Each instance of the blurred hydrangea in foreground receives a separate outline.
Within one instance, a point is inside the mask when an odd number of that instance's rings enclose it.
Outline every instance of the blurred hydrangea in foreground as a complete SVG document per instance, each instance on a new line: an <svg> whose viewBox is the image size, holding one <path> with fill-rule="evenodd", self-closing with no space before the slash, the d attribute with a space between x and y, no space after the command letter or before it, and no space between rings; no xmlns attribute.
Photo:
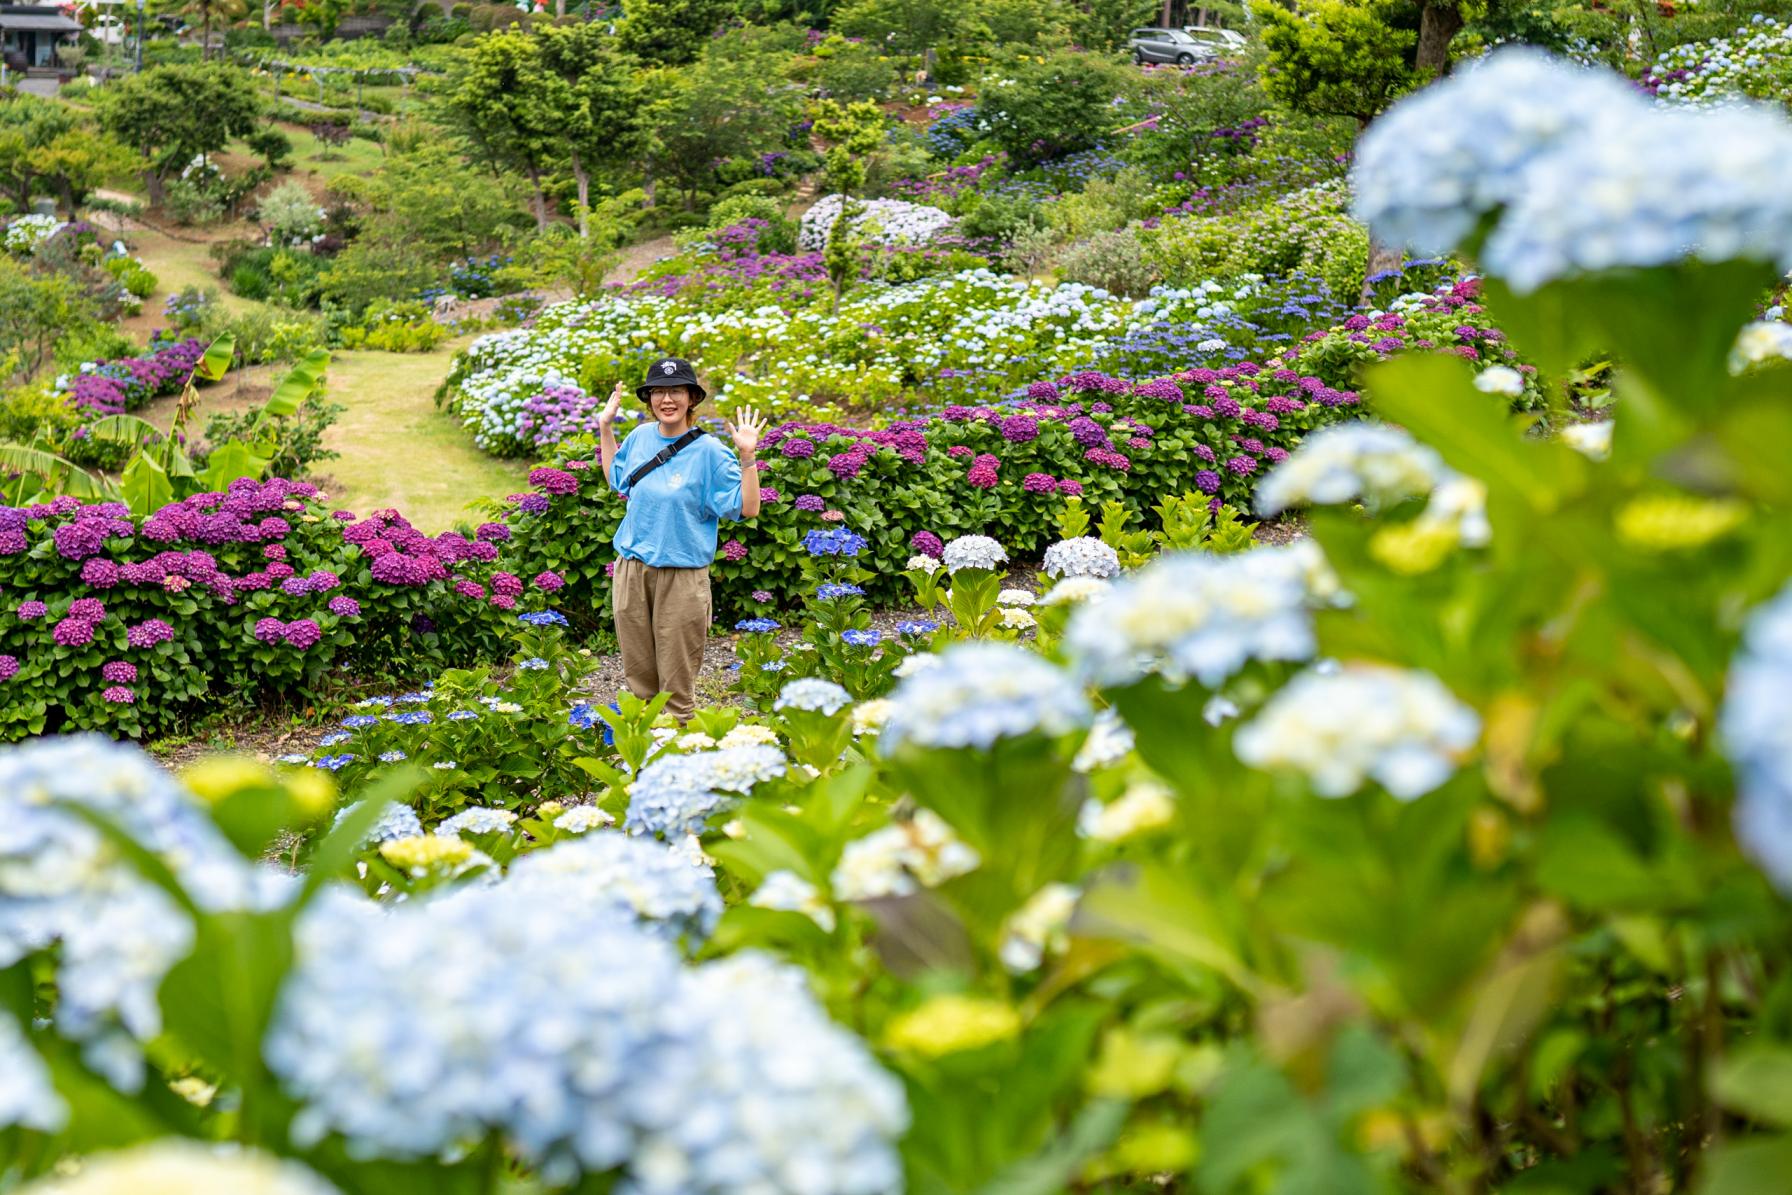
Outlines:
<svg viewBox="0 0 1792 1195"><path fill-rule="evenodd" d="M1431 256L1460 248L1484 216L1496 219L1479 259L1486 269L1524 293L1573 274L1668 264L1692 256L1711 261L1746 259L1792 267L1792 127L1777 113L1741 106L1691 112L1656 106L1614 74L1578 67L1531 49L1499 51L1399 103L1371 126L1359 143L1353 177L1356 211L1386 243Z"/></svg>
<svg viewBox="0 0 1792 1195"><path fill-rule="evenodd" d="M1738 774L1738 797L1734 812L1735 833L1743 848L1756 860L1782 891L1792 893L1792 589L1791 585L1749 617L1741 650L1731 666L1721 718L1722 739Z"/></svg>

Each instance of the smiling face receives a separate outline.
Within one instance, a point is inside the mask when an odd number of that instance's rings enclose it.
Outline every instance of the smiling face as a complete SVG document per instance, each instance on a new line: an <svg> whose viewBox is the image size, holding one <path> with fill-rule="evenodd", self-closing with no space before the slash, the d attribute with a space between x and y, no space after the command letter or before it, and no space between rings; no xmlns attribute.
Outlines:
<svg viewBox="0 0 1792 1195"><path fill-rule="evenodd" d="M667 387L653 386L648 389L648 405L654 416L663 428L682 430L688 423L692 405L691 396L687 387L680 385Z"/></svg>

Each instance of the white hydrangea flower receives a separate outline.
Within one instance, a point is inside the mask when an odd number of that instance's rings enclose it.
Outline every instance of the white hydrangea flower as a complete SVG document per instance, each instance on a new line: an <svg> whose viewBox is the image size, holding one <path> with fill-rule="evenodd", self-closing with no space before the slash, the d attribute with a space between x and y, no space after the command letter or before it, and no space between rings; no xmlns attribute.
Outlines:
<svg viewBox="0 0 1792 1195"><path fill-rule="evenodd" d="M1040 598L1039 604L1043 606L1053 606L1078 603L1098 599L1111 588L1106 580L1094 577L1070 576L1059 581Z"/></svg>
<svg viewBox="0 0 1792 1195"><path fill-rule="evenodd" d="M1116 801L1105 804L1093 798L1086 801L1079 813L1078 832L1095 841L1112 843L1122 841L1139 834L1169 826L1175 818L1175 803L1173 795L1165 786L1153 780L1142 779L1132 783Z"/></svg>
<svg viewBox="0 0 1792 1195"><path fill-rule="evenodd" d="M1114 586L1104 600L1077 608L1065 633L1065 648L1078 675L1099 686L1127 685L1153 672L1176 684L1193 677L1210 688L1218 685L1252 659L1279 661L1307 659L1315 649L1310 608L1346 601L1316 545L1304 540L1281 547L1266 547L1231 556L1169 552Z"/></svg>
<svg viewBox="0 0 1792 1195"><path fill-rule="evenodd" d="M862 735L877 732L887 720L895 707L889 699L880 698L863 701L854 706L850 715L851 724L855 735Z"/></svg>
<svg viewBox="0 0 1792 1195"><path fill-rule="evenodd" d="M1289 457L1270 470L1259 484L1256 495L1257 512L1269 518L1295 506L1336 504L1359 499L1372 509L1430 492L1450 472L1435 451L1417 442L1403 429L1365 421L1335 425L1310 433Z"/></svg>
<svg viewBox="0 0 1792 1195"><path fill-rule="evenodd" d="M1008 561L1007 553L997 541L989 537L980 535L968 535L955 538L944 545L942 553L942 563L949 574L955 574L965 568L994 570Z"/></svg>
<svg viewBox="0 0 1792 1195"><path fill-rule="evenodd" d="M904 567L904 571L921 571L929 573L937 572L942 565L938 558L924 554L916 554L910 556Z"/></svg>
<svg viewBox="0 0 1792 1195"><path fill-rule="evenodd" d="M755 745L778 746L778 733L770 727L755 723L741 723L730 729L716 745L723 749Z"/></svg>
<svg viewBox="0 0 1792 1195"><path fill-rule="evenodd" d="M1514 398L1523 395L1525 385L1523 375L1517 370L1509 366L1495 365L1479 372L1474 381L1475 388L1483 393L1496 394Z"/></svg>
<svg viewBox="0 0 1792 1195"><path fill-rule="evenodd" d="M1013 630L1025 630L1034 628L1037 624L1036 618L1028 609L1004 606L998 608L998 619L1000 627Z"/></svg>
<svg viewBox="0 0 1792 1195"><path fill-rule="evenodd" d="M897 665L891 674L898 679L907 679L939 666L940 654L932 652L917 652L904 657Z"/></svg>
<svg viewBox="0 0 1792 1195"><path fill-rule="evenodd" d="M834 911L816 886L789 870L781 869L767 874L756 891L749 897L748 902L752 906L775 910L799 912L813 920L824 932L832 933L837 923Z"/></svg>
<svg viewBox="0 0 1792 1195"><path fill-rule="evenodd" d="M1006 606L1031 607L1037 600L1036 595L1028 590L1017 588L1002 588L999 593L997 600L999 605Z"/></svg>
<svg viewBox="0 0 1792 1195"><path fill-rule="evenodd" d="M1058 541L1047 547L1043 560L1043 571L1049 576L1056 578L1110 578L1119 575L1121 568L1116 550L1098 538L1086 535Z"/></svg>
<svg viewBox="0 0 1792 1195"><path fill-rule="evenodd" d="M893 199L857 200L858 211L852 221L852 229L873 244L921 244L930 241L953 226L953 217L942 209ZM825 248L833 225L840 218L844 203L842 195L828 195L817 201L803 215L799 229L799 248L816 253Z"/></svg>
<svg viewBox="0 0 1792 1195"><path fill-rule="evenodd" d="M74 1174L61 1175L24 1188L27 1195L206 1195L334 1195L338 1189L298 1163L228 1144L208 1144L186 1139L169 1137L115 1152L85 1156Z"/></svg>
<svg viewBox="0 0 1792 1195"><path fill-rule="evenodd" d="M831 715L850 704L851 698L847 691L837 683L816 677L806 677L791 681L784 686L774 704L774 710L795 709Z"/></svg>
<svg viewBox="0 0 1792 1195"><path fill-rule="evenodd" d="M470 807L442 821L436 828L435 832L438 837L457 837L462 834L491 834L508 832L517 820L517 813L508 810L478 807Z"/></svg>
<svg viewBox="0 0 1792 1195"><path fill-rule="evenodd" d="M1573 449L1594 460L1604 460L1610 455L1614 425L1612 420L1596 422L1568 424L1560 430L1560 438Z"/></svg>
<svg viewBox="0 0 1792 1195"><path fill-rule="evenodd" d="M948 824L931 810L921 809L909 821L899 822L848 843L830 879L836 900L860 901L909 895L975 869L982 862L977 852L959 839Z"/></svg>
<svg viewBox="0 0 1792 1195"><path fill-rule="evenodd" d="M707 734L700 732L690 732L679 736L674 741L677 747L688 752L709 749L717 746L717 740Z"/></svg>
<svg viewBox="0 0 1792 1195"><path fill-rule="evenodd" d="M1479 738L1480 720L1474 711L1457 700L1438 679L1428 673L1349 663L1326 675L1310 669L1279 690L1236 734L1233 747L1240 761L1259 769L1291 769L1304 775L1321 797L1346 797L1372 778L1399 799L1411 800L1441 785Z"/></svg>
<svg viewBox="0 0 1792 1195"><path fill-rule="evenodd" d="M888 752L908 743L931 747L988 749L999 739L1037 733L1060 735L1088 725L1093 714L1081 688L1063 671L1032 652L1004 643L969 643L952 647L940 655L940 663L903 680L891 696L894 707L883 728L879 744Z"/></svg>
<svg viewBox="0 0 1792 1195"><path fill-rule="evenodd" d="M630 800L625 826L631 834L650 833L669 839L702 831L711 815L733 805L737 795L750 792L755 785L785 774L788 762L778 748L762 745L749 745L691 754L665 756L643 767L630 789Z"/></svg>
<svg viewBox="0 0 1792 1195"><path fill-rule="evenodd" d="M1751 367L1768 361L1792 359L1792 325L1780 320L1749 322L1740 332L1730 355L1729 366L1733 373L1741 373Z"/></svg>
<svg viewBox="0 0 1792 1195"><path fill-rule="evenodd" d="M401 803L391 803L383 810L365 841L365 845L374 845L402 838L421 836L425 832L413 808ZM357 805L351 805L336 813L332 826L339 824Z"/></svg>
<svg viewBox="0 0 1792 1195"><path fill-rule="evenodd" d="M1087 737L1073 760L1073 770L1086 774L1121 761L1133 749L1135 742L1134 733L1111 707L1097 713Z"/></svg>
<svg viewBox="0 0 1792 1195"><path fill-rule="evenodd" d="M552 824L555 828L566 832L583 834L593 830L616 825L614 816L595 805L580 805L569 809L555 817Z"/></svg>
<svg viewBox="0 0 1792 1195"><path fill-rule="evenodd" d="M1039 890L1009 918L999 952L1000 959L1009 970L1020 974L1037 969L1048 953L1062 953L1068 946L1068 928L1081 892L1075 886L1053 882Z"/></svg>

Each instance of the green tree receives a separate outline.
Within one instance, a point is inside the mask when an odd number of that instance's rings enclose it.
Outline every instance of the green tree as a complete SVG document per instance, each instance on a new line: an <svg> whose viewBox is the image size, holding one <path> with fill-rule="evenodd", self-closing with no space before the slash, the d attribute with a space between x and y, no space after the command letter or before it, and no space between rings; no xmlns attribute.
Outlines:
<svg viewBox="0 0 1792 1195"><path fill-rule="evenodd" d="M101 127L138 155L142 162L143 178L152 205L162 204L166 179L197 156L216 153L233 137L246 135L255 129L260 107L258 95L249 77L238 68L222 65L190 64L159 66L114 82L96 94Z"/></svg>
<svg viewBox="0 0 1792 1195"><path fill-rule="evenodd" d="M242 18L247 11L245 0L180 0L173 10L190 19L198 21L202 28L202 61L211 59L212 54L211 33L214 23L225 24Z"/></svg>
<svg viewBox="0 0 1792 1195"><path fill-rule="evenodd" d="M513 175L493 176L469 166L456 152L438 141L422 143L409 151L391 156L377 173L367 177L345 176L332 185L332 197L353 203L361 211L361 231L355 242L395 248L404 245L439 263L488 251L502 240L505 231L521 221L522 183Z"/></svg>
<svg viewBox="0 0 1792 1195"><path fill-rule="evenodd" d="M963 39L972 15L972 7L963 0L851 0L834 15L835 28L846 35L861 37L899 53L919 54L959 42Z"/></svg>
<svg viewBox="0 0 1792 1195"><path fill-rule="evenodd" d="M0 189L21 209L28 208L39 181L42 150L75 128L76 120L73 109L24 94L16 94L11 98L0 102Z"/></svg>
<svg viewBox="0 0 1792 1195"><path fill-rule="evenodd" d="M646 92L653 97L646 110L648 163L653 177L669 179L680 191L687 210L695 207L698 195L715 179L715 162L756 155L779 147L802 108L796 88L780 80L778 56L749 49L747 43L732 41L718 49L715 45L692 67L655 71L646 83Z"/></svg>
<svg viewBox="0 0 1792 1195"><path fill-rule="evenodd" d="M1259 23L1265 56L1261 71L1262 84L1274 100L1308 115L1350 117L1364 128L1396 97L1413 86L1418 79L1410 58L1418 39L1416 30L1395 27L1395 5L1344 0L1301 0L1293 11L1266 0L1256 0L1252 10Z"/></svg>
<svg viewBox="0 0 1792 1195"><path fill-rule="evenodd" d="M733 0L622 0L622 19L618 31L621 49L644 61L670 66L692 63L704 54L717 29L734 15Z"/></svg>
<svg viewBox="0 0 1792 1195"><path fill-rule="evenodd" d="M96 189L130 175L134 160L130 150L113 138L85 125L79 125L60 134L37 151L35 161L37 172L55 191L67 216L72 220Z"/></svg>
<svg viewBox="0 0 1792 1195"><path fill-rule="evenodd" d="M480 35L462 57L437 108L444 121L464 138L476 157L501 170L513 170L528 179L533 191L533 204L538 230L548 228L545 182L562 152L568 115L574 104L568 82L544 68L539 40L521 29L512 28Z"/></svg>
<svg viewBox="0 0 1792 1195"><path fill-rule="evenodd" d="M580 237L591 234L591 184L593 171L614 170L636 160L642 148L644 99L632 64L616 48L601 26L595 23L543 27L537 34L542 69L559 84L555 97L568 165L576 186Z"/></svg>
<svg viewBox="0 0 1792 1195"><path fill-rule="evenodd" d="M815 136L828 146L824 159L824 188L829 192L849 196L858 194L864 187L871 155L884 143L886 119L882 109L875 103L867 100L845 105L826 100L820 105L812 128Z"/></svg>
<svg viewBox="0 0 1792 1195"><path fill-rule="evenodd" d="M1134 27L1156 24L1160 7L1158 0L1076 0L1071 6L1070 33L1075 43L1093 49L1116 52L1125 45Z"/></svg>
<svg viewBox="0 0 1792 1195"><path fill-rule="evenodd" d="M1018 164L1029 165L1092 147L1119 124L1113 116L1113 100L1133 83L1135 73L1108 56L1063 50L1039 58L1019 54L1001 65L994 81L985 86L979 112L991 124L991 136Z"/></svg>
<svg viewBox="0 0 1792 1195"><path fill-rule="evenodd" d="M11 362L15 380L29 379L48 358L55 343L62 335L91 326L98 317L97 307L74 276L56 271L37 270L0 255L0 362Z"/></svg>

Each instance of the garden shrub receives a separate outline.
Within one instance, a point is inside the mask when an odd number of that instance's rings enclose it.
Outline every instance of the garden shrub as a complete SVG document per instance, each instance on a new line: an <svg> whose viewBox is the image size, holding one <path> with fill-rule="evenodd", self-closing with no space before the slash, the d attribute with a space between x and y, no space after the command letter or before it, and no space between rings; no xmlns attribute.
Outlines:
<svg viewBox="0 0 1792 1195"><path fill-rule="evenodd" d="M344 326L338 331L341 343L344 348L392 352L424 352L434 348L449 336L448 329L434 320L429 306L419 301L382 301L371 303L355 323Z"/></svg>
<svg viewBox="0 0 1792 1195"><path fill-rule="evenodd" d="M1155 266L1147 260L1144 248L1135 234L1126 228L1096 234L1067 248L1058 258L1058 272L1067 280L1101 288L1115 294L1142 298L1159 280Z"/></svg>
<svg viewBox="0 0 1792 1195"><path fill-rule="evenodd" d="M212 446L234 440L257 445L269 443L274 451L267 457L267 475L298 481L307 479L317 462L338 458L341 454L323 446L323 435L347 407L312 396L307 398L294 414L264 419L259 409L213 413L204 426L204 441L190 451L196 467L202 468L209 459Z"/></svg>
<svg viewBox="0 0 1792 1195"><path fill-rule="evenodd" d="M1092 148L1116 127L1113 102L1131 84L1130 72L1117 63L1094 54L1059 50L1038 59L1022 54L1013 55L991 69L996 78L986 82L978 101L977 120L988 127L988 134L1018 165L1031 165Z"/></svg>
<svg viewBox="0 0 1792 1195"><path fill-rule="evenodd" d="M289 180L272 189L259 200L256 219L267 229L271 245L286 246L308 242L322 231L325 213L309 190L303 184Z"/></svg>

